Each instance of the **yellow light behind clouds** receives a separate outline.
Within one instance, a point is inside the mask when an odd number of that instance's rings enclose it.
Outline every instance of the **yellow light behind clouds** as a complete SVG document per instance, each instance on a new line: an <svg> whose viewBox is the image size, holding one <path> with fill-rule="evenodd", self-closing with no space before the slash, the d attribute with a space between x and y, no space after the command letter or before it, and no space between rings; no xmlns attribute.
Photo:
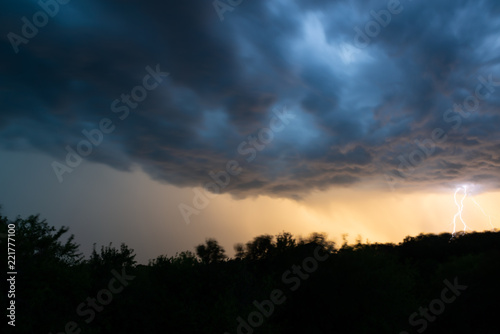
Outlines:
<svg viewBox="0 0 500 334"><path fill-rule="evenodd" d="M349 234L349 241L353 242L359 234L365 242L366 238L373 242L400 242L408 235L417 235L421 233L432 233L451 232L453 217L457 211L452 192L448 193L398 193L349 189L332 190L324 192L317 192L308 196L304 201L298 202L287 199L280 199L263 196L241 200L234 200L228 195L220 195L213 199L208 207L197 216L193 216L190 228L201 225L211 224L215 221L233 231L236 226L240 233L235 233L241 237L246 234L246 238L239 240L232 239L233 243L240 241L247 241L254 236L262 234L276 234L284 230L294 234L305 236L312 232L325 232L335 241L340 242L343 234ZM464 202L464 219L472 230L480 231L491 229L488 219L469 197ZM500 192L479 195L474 198L492 218L492 225L498 229L500 214L494 204L500 199ZM462 223L457 219L457 232L463 229ZM214 230L213 235L219 234Z"/></svg>

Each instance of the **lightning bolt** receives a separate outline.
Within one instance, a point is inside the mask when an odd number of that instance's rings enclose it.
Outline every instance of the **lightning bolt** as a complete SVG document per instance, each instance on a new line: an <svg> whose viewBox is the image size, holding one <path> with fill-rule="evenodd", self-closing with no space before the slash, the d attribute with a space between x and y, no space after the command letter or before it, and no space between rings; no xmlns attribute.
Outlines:
<svg viewBox="0 0 500 334"><path fill-rule="evenodd" d="M494 225L493 227L492 222L491 216L487 215L486 213L480 205L476 202L474 198L471 198L471 199L480 209L483 214L484 215L488 217L489 219L489 223L492 228L493 229L494 229Z"/></svg>
<svg viewBox="0 0 500 334"><path fill-rule="evenodd" d="M456 232L456 226L457 218L459 218L462 223L464 227L463 233L465 233L467 228L469 228L466 224L464 220L462 215L464 207L464 201L468 194L467 186L459 186L455 191L454 196L454 200L457 207L457 212L454 216L453 221L453 226L452 239ZM488 217L490 226L494 229L492 222L491 216L489 216L474 198L470 196L470 198L486 217ZM457 194L461 191L463 191L463 195L459 202L457 199Z"/></svg>
<svg viewBox="0 0 500 334"><path fill-rule="evenodd" d="M467 188L468 187L464 186L462 187L458 187L455 192L454 195L454 200L456 205L458 209L457 213L454 216L453 223L453 227L452 238L455 234L456 230L456 221L458 216L464 226L464 233L466 232L467 226L462 216L463 208L463 204L464 200L467 196ZM459 203L457 200L457 193L461 190L463 190L463 196Z"/></svg>

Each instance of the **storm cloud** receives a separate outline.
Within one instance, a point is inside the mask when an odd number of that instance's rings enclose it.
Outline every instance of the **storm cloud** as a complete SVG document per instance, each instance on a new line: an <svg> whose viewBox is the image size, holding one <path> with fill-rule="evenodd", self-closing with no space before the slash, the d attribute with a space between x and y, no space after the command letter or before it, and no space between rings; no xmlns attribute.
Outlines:
<svg viewBox="0 0 500 334"><path fill-rule="evenodd" d="M230 175L230 180L218 188L239 198L260 195L300 198L311 190L335 187L355 187L365 183L384 188L436 187L471 182L498 189L500 182L500 5L499 1L333 1L281 1L246 0L224 12L211 1L71 1L65 4L47 0L40 3L57 3L58 9L31 39L23 37L23 16L32 23L34 14L44 9L35 1L21 0L2 4L1 83L0 145L4 150L40 150L67 167L68 146L77 151L78 143L88 139L81 131L99 129L103 119L109 119L113 127L84 159L130 172L137 165L156 180L179 186L198 186L217 181L209 174ZM142 101L135 100L145 82L151 86L158 82ZM155 82L151 69L169 73ZM235 176L226 171L230 161L239 168ZM78 177L67 171L61 178ZM19 42L10 32L29 42ZM57 172L49 176L58 182Z"/></svg>

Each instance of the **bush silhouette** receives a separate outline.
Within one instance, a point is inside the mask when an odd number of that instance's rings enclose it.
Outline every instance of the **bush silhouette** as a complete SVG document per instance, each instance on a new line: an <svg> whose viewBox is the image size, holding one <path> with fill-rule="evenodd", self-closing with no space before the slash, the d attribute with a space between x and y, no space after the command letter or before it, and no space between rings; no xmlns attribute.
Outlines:
<svg viewBox="0 0 500 334"><path fill-rule="evenodd" d="M252 317L252 325L264 311L255 305L266 305L273 291L281 291L285 301L277 306L254 327L254 333L415 333L417 328L409 322L409 316L440 296L446 278L451 281L455 279L469 287L433 321L428 323L426 333L497 333L496 304L500 297L498 282L500 278L500 232L470 233L452 238L450 234L409 236L398 244L362 243L360 237L354 246L345 242L339 249L321 232L297 241L290 233L283 232L275 236L261 235L246 243L235 244L235 259L228 258L216 239L209 238L192 251L179 252L174 256L160 255L145 265L136 263L134 251L124 244L117 248L111 244L94 248L88 259L84 259L66 226L56 229L36 215L24 219L19 217L12 221L0 215L0 233L7 233L7 224L16 224L16 265L18 272L16 284L16 333L63 333L68 322L74 321L82 333L138 333L238 333L238 325ZM75 312L78 306L99 295L113 277L112 270L134 276L134 280L99 311L89 324ZM318 250L330 256L313 268L311 262ZM300 288L295 291L290 290L290 279L300 280ZM2 240L2 248L6 251L7 243ZM2 294L1 301L7 302L6 294Z"/></svg>

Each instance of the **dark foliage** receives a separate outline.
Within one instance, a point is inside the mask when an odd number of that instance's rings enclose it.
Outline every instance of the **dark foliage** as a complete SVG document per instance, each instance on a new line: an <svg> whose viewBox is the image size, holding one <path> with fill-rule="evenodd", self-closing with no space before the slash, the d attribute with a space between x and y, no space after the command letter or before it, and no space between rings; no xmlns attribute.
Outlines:
<svg viewBox="0 0 500 334"><path fill-rule="evenodd" d="M136 265L134 251L123 244L118 249L110 245L92 253L89 259L83 259L71 236L62 242L68 228L55 229L37 216L12 221L0 216L0 233L6 233L8 223L16 224L16 256L18 272L16 290L16 324L15 333L103 333L375 333L489 333L498 333L496 321L500 296L500 232L471 233L453 238L450 234L409 236L401 244L343 244L339 249L322 234L314 234L306 239L297 240L289 233L284 232L276 236L262 235L245 244L237 244L235 259L227 259L223 248L212 238L195 248L196 254L188 251L172 256L160 255L146 265ZM467 287L436 316L430 315L424 326L420 309L439 306L447 281L451 285L456 280ZM445 295L450 299L453 293L448 289ZM4 293L1 297L5 306L6 298ZM412 321L408 319L416 313Z"/></svg>

